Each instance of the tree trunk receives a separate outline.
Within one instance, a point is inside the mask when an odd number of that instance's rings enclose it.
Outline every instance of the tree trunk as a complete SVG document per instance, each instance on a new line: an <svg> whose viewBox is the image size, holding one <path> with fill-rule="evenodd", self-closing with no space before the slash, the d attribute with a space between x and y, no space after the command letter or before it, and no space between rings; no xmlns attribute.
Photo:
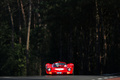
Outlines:
<svg viewBox="0 0 120 80"><path fill-rule="evenodd" d="M41 14L37 12L38 22L38 26L41 27ZM40 0L38 0L38 5L40 2ZM38 11L39 10L39 6L37 6Z"/></svg>
<svg viewBox="0 0 120 80"><path fill-rule="evenodd" d="M42 63L41 62L42 60L40 56L40 60L39 64L40 63L39 67L40 71L39 74L41 77L42 73Z"/></svg>
<svg viewBox="0 0 120 80"><path fill-rule="evenodd" d="M73 63L73 53L72 40L72 31L71 31L69 36L68 37L68 61Z"/></svg>
<svg viewBox="0 0 120 80"><path fill-rule="evenodd" d="M95 0L96 10L96 52L95 57L96 55L96 62L97 60L96 65L96 71L99 75L100 73L100 63L101 65L100 61L101 57L100 56L100 19L98 6L98 2L99 1Z"/></svg>
<svg viewBox="0 0 120 80"><path fill-rule="evenodd" d="M34 28L35 30L36 23L35 12L34 15Z"/></svg>
<svg viewBox="0 0 120 80"><path fill-rule="evenodd" d="M29 75L29 46L30 34L31 21L31 0L29 0L29 13L28 26L27 38L26 51L26 65L27 63L26 67L27 71L27 75Z"/></svg>
<svg viewBox="0 0 120 80"><path fill-rule="evenodd" d="M22 13L23 15L24 25L26 29L26 19L25 12L23 6L22 0L20 0Z"/></svg>
<svg viewBox="0 0 120 80"><path fill-rule="evenodd" d="M62 44L63 46L62 41L62 26L60 26L60 60L62 60Z"/></svg>
<svg viewBox="0 0 120 80"><path fill-rule="evenodd" d="M19 0L17 0L19 12L19 43L20 45L22 41L21 40L21 21L20 8L20 4Z"/></svg>
<svg viewBox="0 0 120 80"><path fill-rule="evenodd" d="M41 27L41 17L40 13L37 13L38 19L38 26Z"/></svg>
<svg viewBox="0 0 120 80"><path fill-rule="evenodd" d="M7 4L10 16L11 23L12 29L12 48L14 48L14 27L13 16L11 10L11 6L10 8L9 1Z"/></svg>
<svg viewBox="0 0 120 80"><path fill-rule="evenodd" d="M106 39L107 35L106 37L105 33L104 31L104 65L106 65L107 55L107 44Z"/></svg>
<svg viewBox="0 0 120 80"><path fill-rule="evenodd" d="M102 32L103 44L103 54L102 55L103 61L102 64L103 62L102 69L103 74L104 73L106 73L106 67L107 55L107 40L106 42L107 35L104 33L106 33L105 24L104 26L103 16L101 17L102 19L101 18L102 22L101 25L102 23L101 28ZM101 15L103 15L103 10L101 8ZM105 72L103 72L103 71L104 71Z"/></svg>

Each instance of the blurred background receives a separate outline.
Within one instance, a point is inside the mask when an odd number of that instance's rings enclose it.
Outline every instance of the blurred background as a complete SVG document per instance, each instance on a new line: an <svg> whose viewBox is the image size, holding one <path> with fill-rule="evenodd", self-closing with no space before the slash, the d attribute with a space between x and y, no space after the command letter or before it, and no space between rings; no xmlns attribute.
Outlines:
<svg viewBox="0 0 120 80"><path fill-rule="evenodd" d="M108 0L110 1L104 0L1 0L0 7L0 76L15 76L38 75L45 75L45 63L52 63L58 61L63 61L67 63L74 63L75 67L74 73L77 75L97 75L115 73L120 73L120 0Z"/></svg>

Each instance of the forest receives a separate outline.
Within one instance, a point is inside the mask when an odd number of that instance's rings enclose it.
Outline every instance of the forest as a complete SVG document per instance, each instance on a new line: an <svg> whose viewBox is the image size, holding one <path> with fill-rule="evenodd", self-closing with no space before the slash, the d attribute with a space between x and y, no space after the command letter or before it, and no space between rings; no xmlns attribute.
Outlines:
<svg viewBox="0 0 120 80"><path fill-rule="evenodd" d="M98 75L116 73L120 73L120 16L120 0L64 0L1 0L0 7L0 76L17 76L40 75L45 75L45 63L52 63L58 61L63 61L67 63L74 63L75 66L74 71L75 75Z"/></svg>

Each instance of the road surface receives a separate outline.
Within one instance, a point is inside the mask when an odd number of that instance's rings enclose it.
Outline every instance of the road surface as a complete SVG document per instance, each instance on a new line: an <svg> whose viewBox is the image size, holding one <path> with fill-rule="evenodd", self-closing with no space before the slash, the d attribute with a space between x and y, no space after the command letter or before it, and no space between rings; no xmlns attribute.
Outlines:
<svg viewBox="0 0 120 80"><path fill-rule="evenodd" d="M36 76L22 77L24 76L20 77L7 77L9 76L0 77L0 80L120 80L120 77L118 76L95 76L91 75L93 76L87 75L89 76L79 75L67 75L69 76L65 75L58 75L50 76L52 75L48 75L44 76Z"/></svg>

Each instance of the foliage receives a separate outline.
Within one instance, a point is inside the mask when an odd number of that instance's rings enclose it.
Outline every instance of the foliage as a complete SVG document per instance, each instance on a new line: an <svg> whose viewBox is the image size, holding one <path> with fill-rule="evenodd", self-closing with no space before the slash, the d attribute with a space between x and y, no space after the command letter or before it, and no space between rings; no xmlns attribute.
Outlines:
<svg viewBox="0 0 120 80"><path fill-rule="evenodd" d="M116 0L109 0L109 2L104 0L32 0L32 14L31 27L30 38L29 65L30 75L41 75L45 74L45 64L49 62L50 63L52 63L59 60L64 61L68 63L73 62L75 65L75 74L96 74L115 73L120 72L120 62L119 64L120 56L120 33L119 35L120 29L120 5L120 1ZM0 75L3 76L9 75L10 76L19 76L26 75L26 47L27 33L28 17L29 19L28 13L29 7L28 0L12 0L8 1L6 0L2 0L0 4ZM9 4L11 11L12 16L13 18L14 28L12 28L12 24L11 17L10 13L8 9L8 4ZM23 8L22 10L22 6L23 4ZM26 24L25 22L26 19Z"/></svg>

